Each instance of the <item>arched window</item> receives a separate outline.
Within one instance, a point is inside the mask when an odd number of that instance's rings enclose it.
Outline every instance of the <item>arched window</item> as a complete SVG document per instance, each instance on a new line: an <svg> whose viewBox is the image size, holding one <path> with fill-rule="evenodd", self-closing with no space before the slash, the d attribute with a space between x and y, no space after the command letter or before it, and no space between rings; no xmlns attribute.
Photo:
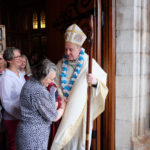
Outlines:
<svg viewBox="0 0 150 150"><path fill-rule="evenodd" d="M46 16L44 11L41 11L40 16L40 28L42 29L46 28Z"/></svg>
<svg viewBox="0 0 150 150"><path fill-rule="evenodd" d="M36 12L34 12L33 15L33 29L38 29L38 16Z"/></svg>

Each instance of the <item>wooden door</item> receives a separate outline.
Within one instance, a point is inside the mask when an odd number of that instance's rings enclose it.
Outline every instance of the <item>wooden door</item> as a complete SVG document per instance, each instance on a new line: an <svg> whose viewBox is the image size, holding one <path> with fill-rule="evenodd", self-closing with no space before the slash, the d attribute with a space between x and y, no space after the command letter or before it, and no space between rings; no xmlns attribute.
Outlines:
<svg viewBox="0 0 150 150"><path fill-rule="evenodd" d="M109 91L106 101L105 109L104 113L95 120L94 124L93 133L92 146L92 150L114 150L115 148L115 0L95 0L95 2L94 6L96 9L96 16L94 21L95 23L95 37L96 41L95 42L95 46L94 57L97 61L107 73L108 75L108 80L107 84Z"/></svg>
<svg viewBox="0 0 150 150"><path fill-rule="evenodd" d="M115 69L116 71L115 66L115 0L102 0L102 3L104 15L104 25L102 31L102 66L104 69L108 74L108 81L107 83L109 91L109 94L108 94L105 106L105 111L102 116L102 120L101 125L102 126L101 131L101 144L102 142L101 150L114 150L115 148Z"/></svg>

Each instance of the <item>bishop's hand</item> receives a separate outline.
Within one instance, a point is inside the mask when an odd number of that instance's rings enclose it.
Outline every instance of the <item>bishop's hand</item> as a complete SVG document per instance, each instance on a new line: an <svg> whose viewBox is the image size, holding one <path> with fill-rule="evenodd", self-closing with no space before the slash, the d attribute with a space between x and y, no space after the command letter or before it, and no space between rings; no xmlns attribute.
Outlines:
<svg viewBox="0 0 150 150"><path fill-rule="evenodd" d="M95 85L97 85L97 81L98 82L96 77L91 73L87 74L87 80L88 84Z"/></svg>

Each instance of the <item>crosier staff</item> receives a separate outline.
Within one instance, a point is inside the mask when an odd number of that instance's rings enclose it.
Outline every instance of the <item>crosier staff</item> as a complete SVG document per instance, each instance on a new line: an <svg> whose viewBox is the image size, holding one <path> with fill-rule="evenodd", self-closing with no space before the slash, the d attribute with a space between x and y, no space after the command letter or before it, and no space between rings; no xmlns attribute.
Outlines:
<svg viewBox="0 0 150 150"><path fill-rule="evenodd" d="M92 85L90 84L88 84L88 88L87 93L88 91L87 107L87 115L86 130L86 150L89 150L89 140L90 134L89 136L90 132L90 113L91 99ZM89 56L89 64L88 73L92 73L92 60L93 44L94 37L93 26L93 15L91 15L90 18L90 25L89 23L91 31L90 36L89 43L90 47Z"/></svg>

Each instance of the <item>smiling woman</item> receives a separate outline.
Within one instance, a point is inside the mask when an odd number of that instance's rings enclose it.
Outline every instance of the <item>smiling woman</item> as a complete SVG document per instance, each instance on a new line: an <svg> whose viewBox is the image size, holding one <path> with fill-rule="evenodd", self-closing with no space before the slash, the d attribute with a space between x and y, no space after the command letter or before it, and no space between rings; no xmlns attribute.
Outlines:
<svg viewBox="0 0 150 150"><path fill-rule="evenodd" d="M14 71L12 72L16 73L16 74L19 78L19 74L18 70L21 64L21 60L20 59L21 55L20 50L14 47L8 47L5 51L3 55L4 58L8 64L8 69Z"/></svg>
<svg viewBox="0 0 150 150"><path fill-rule="evenodd" d="M16 130L20 117L19 101L21 89L25 82L25 80L24 78L18 70L20 65L20 50L14 47L8 47L4 52L3 56L5 60L8 64L9 65L5 72L1 78L0 83L0 97L2 105L4 109L3 120L4 118L4 124L6 132L7 142L7 149L15 149L15 140Z"/></svg>

